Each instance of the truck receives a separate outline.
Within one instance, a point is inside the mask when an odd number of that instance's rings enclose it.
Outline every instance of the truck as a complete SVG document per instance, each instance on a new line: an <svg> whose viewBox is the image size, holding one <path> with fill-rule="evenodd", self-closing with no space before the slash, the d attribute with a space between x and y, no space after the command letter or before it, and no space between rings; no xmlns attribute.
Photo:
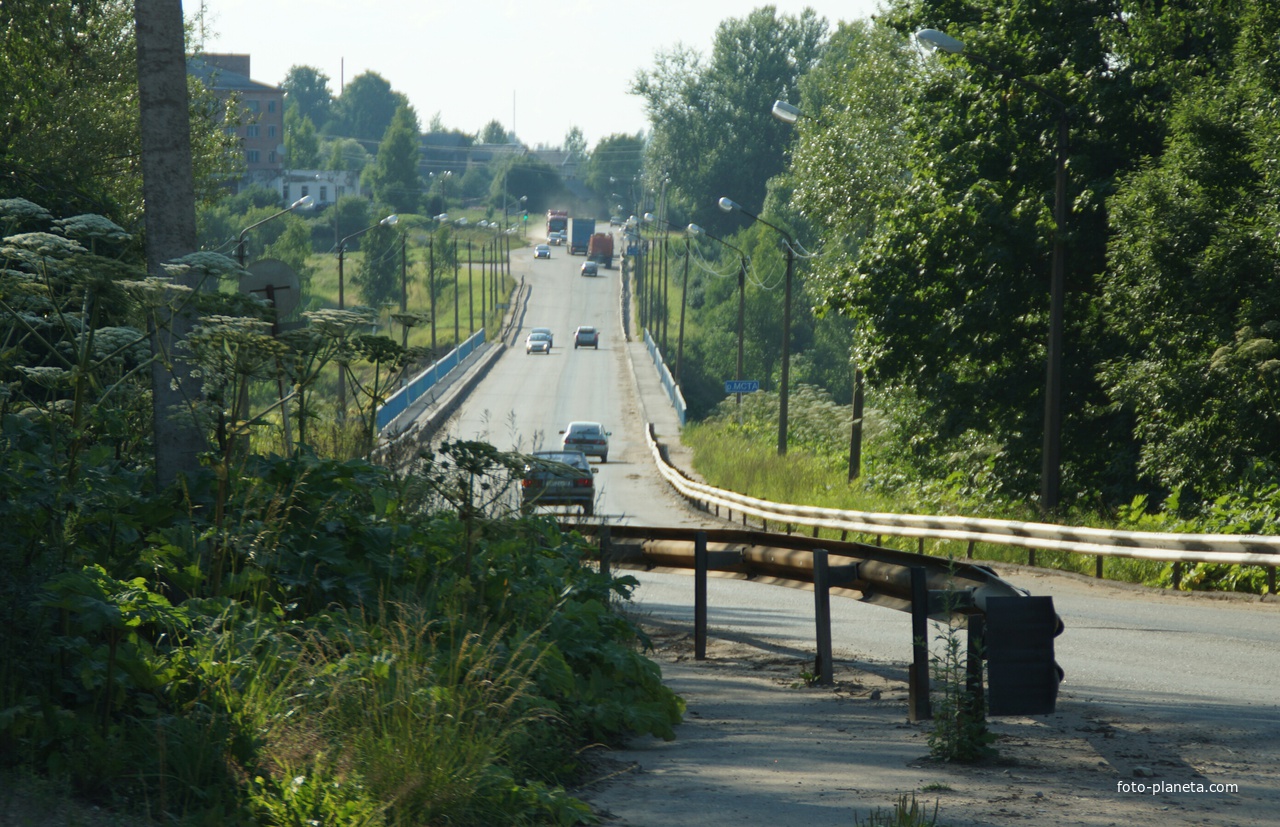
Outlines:
<svg viewBox="0 0 1280 827"><path fill-rule="evenodd" d="M607 269L613 269L614 241L612 234L606 233L595 233L589 238L587 256L590 261L596 262Z"/></svg>
<svg viewBox="0 0 1280 827"><path fill-rule="evenodd" d="M579 254L587 255L590 237L595 233L595 218L585 218L569 217L568 222L568 248L571 255Z"/></svg>
<svg viewBox="0 0 1280 827"><path fill-rule="evenodd" d="M546 216L546 231L549 238L553 232L566 231L569 216L566 210L548 209Z"/></svg>

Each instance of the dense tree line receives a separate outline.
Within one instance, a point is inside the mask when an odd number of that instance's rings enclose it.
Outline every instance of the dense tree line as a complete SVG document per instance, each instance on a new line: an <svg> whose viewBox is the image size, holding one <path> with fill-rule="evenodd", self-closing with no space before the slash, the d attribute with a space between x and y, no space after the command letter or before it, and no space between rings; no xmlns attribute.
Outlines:
<svg viewBox="0 0 1280 827"><path fill-rule="evenodd" d="M904 461L925 477L982 479L989 494L1028 500L1038 488L1043 425L1049 277L1053 242L1054 155L1060 99L1069 122L1064 411L1064 498L1101 505L1181 489L1184 504L1245 484L1274 480L1280 445L1274 402L1280 373L1276 300L1280 263L1277 205L1280 86L1266 23L1280 10L1275 2L1061 2L1033 5L945 1L892 3L880 19L838 27L808 52L793 43L792 55L810 55L798 77L751 48L716 42L739 62L684 52L665 56L635 84L649 103L654 133L647 161L650 176L666 175L693 217L713 220L715 199L725 194L792 230L806 247L798 292L816 313L810 326L803 308L792 345L802 366L835 313L849 321L848 355L867 372L871 398L889 419ZM731 291L722 286L699 294L711 299L693 333L691 377L705 372L708 389L723 379ZM804 113L790 134L769 125L735 130L743 89L770 90L750 105L753 116L787 95ZM965 55L926 54L911 36L928 26L965 42ZM751 143L733 178L715 165L729 134ZM772 9L722 24L721 32L753 32ZM757 270L770 261L752 248ZM774 367L757 360L766 379Z"/></svg>

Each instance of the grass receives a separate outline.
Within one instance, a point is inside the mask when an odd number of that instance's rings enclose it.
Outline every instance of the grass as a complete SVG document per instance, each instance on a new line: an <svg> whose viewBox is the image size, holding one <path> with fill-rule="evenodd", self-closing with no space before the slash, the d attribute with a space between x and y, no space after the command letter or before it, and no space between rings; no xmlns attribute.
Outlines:
<svg viewBox="0 0 1280 827"><path fill-rule="evenodd" d="M943 506L888 494L860 478L849 482L844 457L802 448L790 448L786 456L778 456L773 441L710 421L688 426L682 433L682 441L694 450L694 469L711 485L773 502L809 505L849 511L928 514L935 513L966 514L1035 521L1042 519L1028 507L1024 513L974 514L973 506L957 502ZM946 558L970 558L994 562L1027 564L1031 561L1027 549L1003 545L931 539L902 538L889 535L865 535L860 539L877 545ZM1160 582L1168 565L1162 562L1113 557L1103 563L1107 579L1155 585ZM1094 574L1096 558L1088 555L1043 550L1035 552L1035 566L1088 575ZM840 531L820 530L818 535L840 540ZM1099 517L1087 521L1087 525L1106 525Z"/></svg>

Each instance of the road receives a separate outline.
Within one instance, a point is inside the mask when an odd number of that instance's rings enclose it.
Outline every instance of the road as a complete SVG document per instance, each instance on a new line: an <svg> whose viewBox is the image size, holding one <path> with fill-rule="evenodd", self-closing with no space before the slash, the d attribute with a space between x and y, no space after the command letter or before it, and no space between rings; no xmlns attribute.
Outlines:
<svg viewBox="0 0 1280 827"><path fill-rule="evenodd" d="M1280 606L1251 599L1217 599L1200 595L1174 594L1001 565L1000 574L1033 594L1052 595L1067 630L1057 641L1057 659L1067 673L1061 704L1075 710L1079 720L1098 718L1154 727L1172 752L1176 743L1214 743L1228 752L1250 749L1251 767L1274 766L1280 757L1280 649L1274 642L1280 627ZM552 327L557 341L550 356L526 355L521 346L504 353L445 429L454 438L483 438L500 447L527 450L558 446L558 431L573 419L599 420L612 432L609 463L599 464L597 513L612 522L648 525L707 525L710 518L687 509L654 472L644 440L644 422L661 412L662 400L643 386L654 384L640 346L623 338L618 269L603 270L597 279L577 275L583 258L554 247L552 260L533 261L530 249L514 252L513 270L525 273L532 292L521 321L524 331L540 326ZM713 635L773 652L812 653L812 597L811 593L716 577L711 581L709 624ZM832 605L835 659L894 680L903 677L910 654L909 617L903 614L837 597ZM688 575L638 572L637 613L657 623L689 628L692 622L692 583ZM578 324L593 324L602 331L599 350L573 350L571 333Z"/></svg>
<svg viewBox="0 0 1280 827"><path fill-rule="evenodd" d="M533 260L532 248L513 249L513 274L524 274L531 293L520 317L520 344L503 355L443 429L453 439L482 439L502 449L528 451L560 448L560 431L572 420L600 421L611 434L608 463L590 460L598 470L596 515L616 524L663 525L702 525L706 520L689 512L654 472L644 436L644 415L633 377L628 348L644 348L625 341L620 304L620 269L600 269L597 278L578 275L584 256L571 256L565 247L552 247L552 259ZM523 337L535 327L550 327L555 338L551 354L525 354ZM598 349L573 347L573 331L580 325L592 325L601 331Z"/></svg>

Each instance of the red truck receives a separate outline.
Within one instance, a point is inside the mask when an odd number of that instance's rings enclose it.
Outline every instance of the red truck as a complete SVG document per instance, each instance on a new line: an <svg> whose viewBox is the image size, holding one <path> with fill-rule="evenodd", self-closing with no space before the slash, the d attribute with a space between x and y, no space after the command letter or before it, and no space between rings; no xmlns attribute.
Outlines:
<svg viewBox="0 0 1280 827"><path fill-rule="evenodd" d="M568 220L569 216L567 210L547 210L547 219L546 230L548 237L554 232L561 232L567 230Z"/></svg>
<svg viewBox="0 0 1280 827"><path fill-rule="evenodd" d="M614 240L612 235L607 233L597 233L591 235L588 243L587 256L588 260L596 262L607 269L612 269L614 252Z"/></svg>

